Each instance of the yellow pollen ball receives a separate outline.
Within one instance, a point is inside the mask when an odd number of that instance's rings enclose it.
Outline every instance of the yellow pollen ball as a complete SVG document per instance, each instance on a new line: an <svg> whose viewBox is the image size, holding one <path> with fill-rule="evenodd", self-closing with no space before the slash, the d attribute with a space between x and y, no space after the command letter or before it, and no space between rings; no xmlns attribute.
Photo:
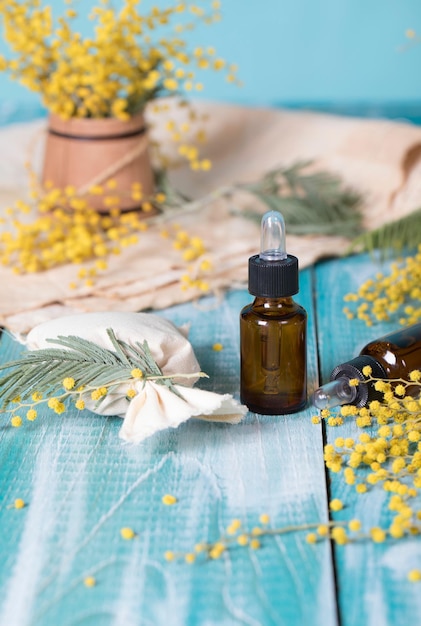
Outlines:
<svg viewBox="0 0 421 626"><path fill-rule="evenodd" d="M380 543L384 542L386 538L386 534L384 530L378 527L375 527L370 529L370 534L372 538L372 540L376 543Z"/></svg>
<svg viewBox="0 0 421 626"><path fill-rule="evenodd" d="M222 544L215 544L215 545L209 552L209 557L213 559L219 559L224 552L226 547Z"/></svg>
<svg viewBox="0 0 421 626"><path fill-rule="evenodd" d="M329 504L329 508L333 511L338 511L342 509L343 508L343 504L341 500L337 499L333 499Z"/></svg>
<svg viewBox="0 0 421 626"><path fill-rule="evenodd" d="M349 529L354 532L359 531L361 528L361 523L359 520L355 519L352 520L351 519L348 525Z"/></svg>
<svg viewBox="0 0 421 626"><path fill-rule="evenodd" d="M105 387L101 387L101 388L93 390L91 393L91 398L94 400L98 400L100 399L107 394L107 390Z"/></svg>
<svg viewBox="0 0 421 626"><path fill-rule="evenodd" d="M214 343L213 346L213 350L218 352L223 350L223 345L220 343Z"/></svg>
<svg viewBox="0 0 421 626"><path fill-rule="evenodd" d="M144 373L138 368L134 368L131 372L131 376L136 379L140 379L144 377Z"/></svg>
<svg viewBox="0 0 421 626"><path fill-rule="evenodd" d="M237 542L240 546L244 546L248 544L249 540L248 536L244 534L237 536Z"/></svg>
<svg viewBox="0 0 421 626"><path fill-rule="evenodd" d="M419 370L412 370L409 375L409 379L414 382L420 381L421 379L421 371Z"/></svg>
<svg viewBox="0 0 421 626"><path fill-rule="evenodd" d="M57 414L61 414L65 412L66 408L63 402L57 402L56 407L55 405L54 412Z"/></svg>
<svg viewBox="0 0 421 626"><path fill-rule="evenodd" d="M74 388L75 384L75 382L74 378L68 377L66 377L63 381L63 386L66 390L70 390Z"/></svg>
<svg viewBox="0 0 421 626"><path fill-rule="evenodd" d="M199 553L204 552L207 548L207 544L205 543L199 543L194 546L195 552Z"/></svg>
<svg viewBox="0 0 421 626"><path fill-rule="evenodd" d="M234 535L241 526L241 521L237 519L234 519L228 527L227 529L227 533L232 535L233 533Z"/></svg>
<svg viewBox="0 0 421 626"><path fill-rule="evenodd" d="M84 578L84 582L83 580L85 586L90 588L95 586L96 584L96 579L92 576L88 576Z"/></svg>
<svg viewBox="0 0 421 626"><path fill-rule="evenodd" d="M163 505L164 504L168 506L175 505L173 504L177 503L177 498L174 496L169 494L165 494L162 498Z"/></svg>
<svg viewBox="0 0 421 626"><path fill-rule="evenodd" d="M409 571L407 577L410 582L420 582L421 580L421 570L417 569L412 569L414 570Z"/></svg>
<svg viewBox="0 0 421 626"><path fill-rule="evenodd" d="M26 504L24 500L20 498L16 498L14 502L14 508L19 509L20 509L24 508Z"/></svg>
<svg viewBox="0 0 421 626"><path fill-rule="evenodd" d="M347 543L348 541L348 537L347 537L345 529L341 527L333 527L331 533L332 539L339 545L343 545Z"/></svg>
<svg viewBox="0 0 421 626"><path fill-rule="evenodd" d="M20 427L22 424L22 420L20 416L13 416L11 419L11 425L16 428Z"/></svg>
<svg viewBox="0 0 421 626"><path fill-rule="evenodd" d="M187 553L185 556L185 562L189 564L191 564L195 562L196 556L194 553Z"/></svg>
<svg viewBox="0 0 421 626"><path fill-rule="evenodd" d="M126 540L131 540L135 538L136 534L131 528L127 527L123 527L122 529L121 527L120 533L121 537Z"/></svg>
<svg viewBox="0 0 421 626"><path fill-rule="evenodd" d="M208 259L206 259L200 262L200 268L203 272L210 271L208 270L212 269L212 263Z"/></svg>

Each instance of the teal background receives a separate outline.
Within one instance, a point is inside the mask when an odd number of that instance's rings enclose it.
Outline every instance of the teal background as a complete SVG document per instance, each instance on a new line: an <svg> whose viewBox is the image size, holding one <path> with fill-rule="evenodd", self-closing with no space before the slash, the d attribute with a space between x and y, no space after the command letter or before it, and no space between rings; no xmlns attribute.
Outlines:
<svg viewBox="0 0 421 626"><path fill-rule="evenodd" d="M205 78L205 90L200 97L252 105L275 105L301 103L384 103L421 103L421 84L419 67L421 60L421 45L411 45L404 32L410 28L421 32L421 4L419 0L299 0L224 0L222 4L223 19L220 23L189 34L192 44L215 46L220 54L240 66L240 76L244 83L241 90L225 83L221 74L207 74ZM7 102L32 104L38 101L37 94L31 94L0 74L0 95L3 106ZM96 3L92 0L76 0L73 5L85 16ZM142 4L145 8L152 5L166 6L168 2L145 0ZM50 4L57 10L63 7L63 0L51 0ZM81 19L80 24L83 33L89 28L88 19ZM0 44L0 50L4 52L6 47Z"/></svg>

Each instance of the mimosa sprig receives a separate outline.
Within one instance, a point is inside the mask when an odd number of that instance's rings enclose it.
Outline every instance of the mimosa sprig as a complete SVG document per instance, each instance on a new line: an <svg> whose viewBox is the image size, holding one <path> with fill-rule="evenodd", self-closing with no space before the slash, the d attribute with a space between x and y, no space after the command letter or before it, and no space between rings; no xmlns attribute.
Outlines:
<svg viewBox="0 0 421 626"><path fill-rule="evenodd" d="M76 336L60 337L47 341L61 347L40 349L28 352L20 359L0 365L0 369L7 372L1 380L0 395L1 411L11 410L15 413L23 408L27 410L27 419L36 419L35 406L44 401L58 414L63 413L66 408L63 401L70 397L74 399L76 408L81 410L85 408L85 400L89 399L100 403L105 396L124 383L128 386L126 394L128 401L138 393L134 383L152 381L166 386L179 397L181 395L174 384L173 379L205 377L204 373L165 375L154 360L147 342L140 343L136 342L133 346L117 338L112 328L106 330L113 347L113 351L102 347L91 341ZM15 414L15 421L14 426L21 426L21 417Z"/></svg>

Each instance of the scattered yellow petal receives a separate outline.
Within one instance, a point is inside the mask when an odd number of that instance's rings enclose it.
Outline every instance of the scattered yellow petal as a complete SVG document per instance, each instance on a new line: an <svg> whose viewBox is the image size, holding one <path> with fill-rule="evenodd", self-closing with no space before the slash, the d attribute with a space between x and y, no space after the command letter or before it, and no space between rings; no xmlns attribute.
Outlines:
<svg viewBox="0 0 421 626"><path fill-rule="evenodd" d="M237 537L237 543L242 546L244 546L248 544L249 540L248 536L246 534L242 534Z"/></svg>
<svg viewBox="0 0 421 626"><path fill-rule="evenodd" d="M333 499L329 504L329 508L333 511L338 511L342 509L343 508L343 504L341 500L337 499Z"/></svg>
<svg viewBox="0 0 421 626"><path fill-rule="evenodd" d="M132 529L128 527L122 527L120 531L121 537L126 540L131 540L135 538L136 536L136 534L133 529Z"/></svg>
<svg viewBox="0 0 421 626"><path fill-rule="evenodd" d="M163 505L164 504L169 506L174 504L177 502L177 498L174 496L169 494L165 494L162 498Z"/></svg>
<svg viewBox="0 0 421 626"><path fill-rule="evenodd" d="M195 552L199 553L204 552L207 548L207 544L205 543L199 543L194 546Z"/></svg>
<svg viewBox="0 0 421 626"><path fill-rule="evenodd" d="M349 529L354 532L359 531L361 528L361 523L359 520L355 519L352 520L351 519L348 525Z"/></svg>
<svg viewBox="0 0 421 626"><path fill-rule="evenodd" d="M185 555L185 559L186 563L191 564L195 562L196 556L194 553L188 553Z"/></svg>
<svg viewBox="0 0 421 626"><path fill-rule="evenodd" d="M421 570L418 569L414 569L409 571L407 577L410 582L420 582L421 580Z"/></svg>
<svg viewBox="0 0 421 626"><path fill-rule="evenodd" d="M370 529L370 534L372 538L372 540L376 543L382 543L385 541L386 537L386 532L382 529L378 527L375 527Z"/></svg>
<svg viewBox="0 0 421 626"><path fill-rule="evenodd" d="M241 521L238 519L234 519L228 527L227 529L227 533L231 535L236 533L239 529L241 526Z"/></svg>
<svg viewBox="0 0 421 626"><path fill-rule="evenodd" d="M210 549L209 554L210 558L214 559L218 559L225 552L226 548L225 544L221 542L216 542L218 543L215 543L211 550Z"/></svg>

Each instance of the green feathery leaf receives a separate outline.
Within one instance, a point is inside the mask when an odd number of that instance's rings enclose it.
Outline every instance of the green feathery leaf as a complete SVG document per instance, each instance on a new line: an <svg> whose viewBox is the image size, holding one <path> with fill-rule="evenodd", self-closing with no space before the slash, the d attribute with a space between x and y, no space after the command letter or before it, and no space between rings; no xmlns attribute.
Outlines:
<svg viewBox="0 0 421 626"><path fill-rule="evenodd" d="M288 168L278 168L269 172L259 181L249 184L238 185L237 188L256 196L268 209L280 211L283 215L288 226L288 233L302 235L312 234L339 235L351 238L360 233L362 220L360 209L362 199L361 195L352 189L344 188L341 179L337 176L324 171L312 173L307 170L312 162L299 162ZM245 217L260 222L262 213L252 210L238 212Z"/></svg>
<svg viewBox="0 0 421 626"><path fill-rule="evenodd" d="M384 255L389 254L399 254L405 249L415 249L421 242L421 207L405 217L386 224L374 230L366 232L360 235L351 242L348 252L352 252L356 250L372 252L376 249L380 250Z"/></svg>
<svg viewBox="0 0 421 626"><path fill-rule="evenodd" d="M0 365L0 371L6 372L0 380L0 404L4 408L16 398L27 399L35 392L52 395L67 393L62 384L65 378L74 378L75 388L85 386L94 389L113 386L120 383L133 381L132 370L139 368L143 374L143 382L151 378L156 382L165 385L177 395L179 394L170 377L164 375L154 359L146 341L132 346L118 339L112 329L107 329L107 333L112 343L114 351L99 346L93 342L76 336L60 336L55 339L47 339L48 342L61 346L61 348L48 348L31 351L25 354L20 359Z"/></svg>

